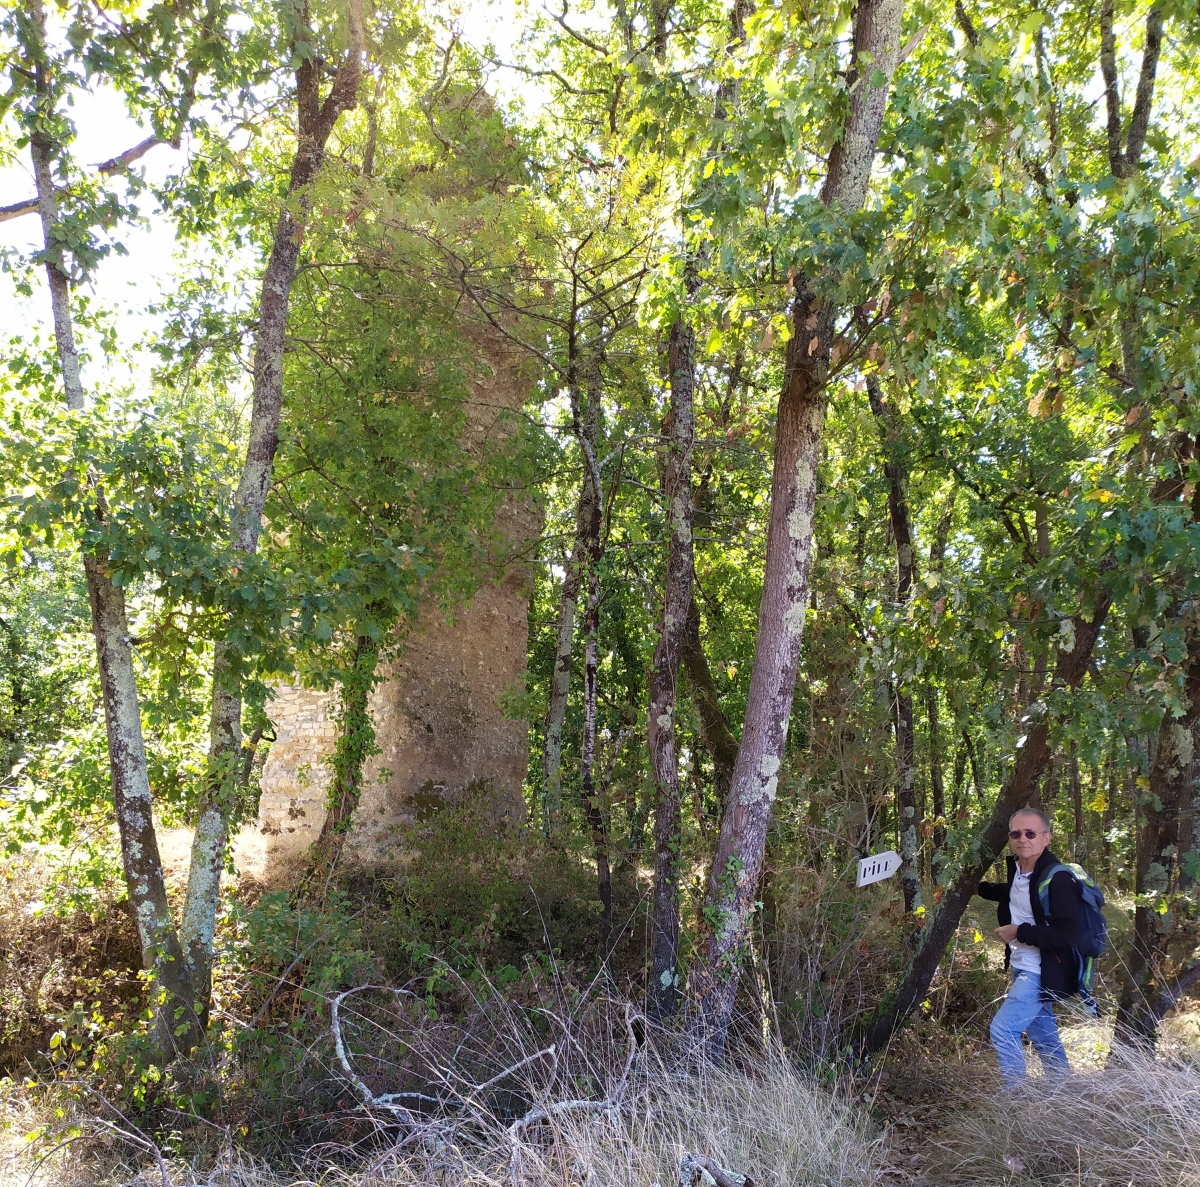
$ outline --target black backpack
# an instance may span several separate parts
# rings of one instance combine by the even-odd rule
[[[1079,947],[1072,950],[1076,960],[1078,992],[1086,1001],[1091,1002],[1096,960],[1107,948],[1107,923],[1102,911],[1105,900],[1102,891],[1092,878],[1077,864],[1056,863],[1047,870],[1037,888],[1045,919],[1050,919],[1049,890],[1051,879],[1062,870],[1068,872],[1080,887],[1083,907],[1082,913],[1084,936]]]

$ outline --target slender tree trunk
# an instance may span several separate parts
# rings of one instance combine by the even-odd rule
[[[952,793],[950,809],[952,818],[957,820],[962,809],[967,757],[965,747],[960,745],[956,748],[953,775]]]
[[[732,1015],[739,971],[764,856],[768,827],[784,756],[806,610],[820,441],[825,411],[825,392],[836,310],[800,281],[792,312],[794,333],[787,346],[785,376],[777,413],[765,571],[749,697],[732,790],[725,809],[706,894],[707,933],[703,963],[697,969],[698,1020],[710,1059],[720,1060]],[[848,117],[831,155],[821,200],[844,213],[860,210],[864,203],[892,74],[898,59],[902,0],[861,0],[856,15]]]
[[[1180,817],[1179,834],[1180,863],[1177,884],[1181,893],[1191,891],[1196,887],[1195,863],[1200,857],[1200,792],[1200,727],[1193,729],[1193,756],[1191,766],[1186,782],[1185,808]]]
[[[584,625],[585,640],[584,723],[581,760],[581,792],[585,817],[592,843],[597,870],[598,895],[601,902],[601,943],[603,952],[607,952],[611,937],[613,914],[611,876],[607,827],[595,784],[596,731],[598,678],[599,578],[595,564],[589,568],[588,594]]]
[[[278,443],[283,397],[283,369],[289,301],[304,230],[308,188],[323,165],[328,139],[342,113],[356,105],[365,41],[361,0],[348,0],[349,45],[324,101],[319,94],[322,66],[305,46],[310,22],[307,0],[301,0],[292,51],[301,57],[295,72],[297,101],[297,145],[289,175],[288,198],[299,199],[299,208],[285,207],[277,221],[259,298],[259,321],[254,353],[252,407],[247,451],[233,507],[230,539],[235,549],[251,556],[256,553]],[[233,807],[235,802],[241,743],[241,683],[236,645],[219,639],[214,649],[209,751],[205,782],[196,819],[181,934],[201,1010],[206,1013],[210,996],[215,922]]]
[[[363,772],[367,759],[377,752],[375,730],[369,713],[369,696],[376,683],[380,642],[366,634],[357,634],[351,666],[342,677],[339,734],[332,759],[333,778],[322,828],[309,856],[309,865],[302,882],[302,895],[322,898],[338,864],[353,822],[353,816],[361,796]]]
[[[667,563],[663,616],[649,676],[647,736],[655,788],[655,872],[649,1010],[652,1017],[659,1020],[675,1015],[680,998],[677,973],[680,927],[678,874],[681,839],[681,801],[675,733],[678,667],[687,647],[688,619],[693,600],[694,571],[691,461],[694,441],[695,334],[690,325],[680,318],[669,332],[670,407],[663,426],[662,492],[667,536]]]
[[[1075,744],[1072,742],[1069,759],[1069,776],[1073,816],[1073,830],[1072,853],[1077,860],[1082,855],[1084,836],[1084,821],[1081,776]]]
[[[933,833],[933,861],[931,865],[935,877],[937,872],[937,859],[943,854],[946,840],[946,824],[947,816],[944,785],[943,750],[940,729],[938,690],[930,679],[926,684],[925,694],[930,753],[930,775],[935,823]],[[956,492],[952,491],[942,515],[936,526],[930,548],[930,572],[940,577],[944,568],[944,558],[952,523]],[[957,778],[961,783],[961,775],[956,772]]]
[[[922,932],[920,944],[898,988],[878,1010],[866,1028],[860,1045],[865,1052],[880,1051],[913,1008],[924,998],[938,966],[981,879],[1006,844],[1009,817],[1027,801],[1050,755],[1049,738],[1052,721],[1048,712],[1031,719],[1028,731],[1020,742],[1015,764],[977,844],[943,897],[931,924]],[[1075,641],[1072,651],[1059,653],[1054,682],[1073,690],[1082,680],[1110,604],[1109,594],[1102,590],[1088,621],[1081,612],[1074,617]]]
[[[912,694],[906,685],[897,683],[895,701],[896,761],[896,797],[902,863],[899,874],[906,914],[912,924],[915,911],[921,906],[918,854],[919,817],[915,792],[915,733]],[[897,560],[896,601],[901,608],[910,600],[915,579],[915,554],[907,496],[905,469],[900,457],[903,445],[896,416],[885,400],[877,376],[873,374],[866,379],[871,409],[881,430],[885,474],[888,484],[888,507]]]
[[[947,811],[945,797],[943,763],[937,690],[932,683],[926,683],[925,704],[929,736],[930,762],[930,776],[934,825],[932,836],[936,871],[936,859],[941,856],[945,848]]]
[[[581,407],[580,344],[576,336],[577,319],[573,312],[568,350],[568,379],[573,425],[584,465],[576,539],[589,586],[584,627],[585,643],[584,727],[581,761],[581,796],[597,868],[598,893],[602,906],[602,944],[607,950],[612,924],[611,872],[607,830],[594,779],[597,699],[599,610],[600,600],[599,569],[604,550],[602,537],[603,491],[598,451],[602,416],[602,347],[598,346],[585,363],[587,407]]]
[[[699,718],[701,738],[713,761],[715,794],[722,811],[728,799],[738,752],[738,742],[721,708],[719,696],[700,635],[700,616],[698,606],[694,597],[689,608],[683,661],[688,677],[693,702]]]
[[[555,662],[552,674],[543,753],[543,834],[548,841],[557,836],[561,819],[563,732],[568,702],[573,657],[575,620],[580,587],[588,567],[593,537],[598,540],[602,513],[602,492],[597,486],[595,473],[581,444],[583,467],[571,554],[564,573],[560,594]],[[579,423],[584,441],[594,457],[599,447],[601,402],[598,397],[590,401]]]
[[[83,558],[104,710],[111,782],[127,891],[137,928],[143,965],[151,974],[151,999],[154,1005],[156,1051],[164,1057],[187,1052],[202,1040],[193,986],[169,908],[155,826],[124,591],[109,578],[105,557],[85,552]],[[45,15],[41,0],[31,0],[28,11],[30,43],[23,48],[35,74],[39,128],[30,139],[57,353],[68,409],[83,412],[85,404],[70,302],[70,286],[61,241],[53,173],[54,145],[44,129],[53,126],[53,91],[45,39]],[[102,490],[94,487],[92,515],[101,524],[105,513]]]

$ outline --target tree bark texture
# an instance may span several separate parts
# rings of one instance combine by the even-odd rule
[[[902,863],[898,878],[902,891],[906,915],[910,920],[921,904],[918,841],[919,823],[915,790],[915,732],[912,693],[908,686],[897,683],[894,701],[894,716],[896,739],[896,802]],[[888,507],[897,560],[896,602],[902,608],[910,600],[915,579],[915,554],[907,495],[905,467],[899,456],[900,428],[894,412],[886,402],[877,375],[867,377],[868,400],[881,432],[885,475],[888,486]]]
[[[247,450],[233,505],[230,540],[234,549],[251,556],[256,553],[278,442],[283,400],[283,370],[289,302],[307,214],[307,189],[323,166],[328,139],[342,113],[356,106],[365,42],[362,0],[348,0],[349,45],[323,101],[320,94],[322,64],[308,51],[296,67],[297,143],[289,174],[288,201],[277,220],[260,292],[258,328],[254,351],[252,407]],[[240,763],[242,702],[235,647],[219,640],[214,648],[209,754],[205,782],[196,819],[181,932],[201,1008],[206,1010],[210,996],[215,922]],[[306,1],[297,14],[300,41],[310,24]]]
[[[696,970],[697,1021],[710,1059],[720,1060],[733,1011],[739,969],[764,858],[767,833],[785,751],[806,610],[820,442],[825,410],[825,392],[836,310],[800,280],[793,308],[793,337],[788,341],[784,378],[777,414],[763,592],[759,611],[754,662],[742,737],[730,796],[725,808],[706,893],[704,961]],[[903,0],[862,0],[856,12],[849,111],[842,133],[831,152],[821,200],[849,214],[864,204],[893,72],[898,60]]]
[[[691,465],[695,434],[695,333],[682,317],[671,328],[668,339],[670,405],[662,431],[662,492],[667,538],[667,563],[663,615],[649,676],[647,734],[655,794],[655,875],[652,910],[652,950],[648,1005],[651,1016],[659,1020],[675,1015],[680,999],[677,970],[679,955],[679,866],[681,837],[681,800],[675,732],[678,667],[686,649],[688,621],[694,593],[693,509]]]
[[[865,1053],[881,1050],[914,1007],[924,998],[938,966],[979,883],[1006,844],[1009,816],[1027,803],[1050,756],[1049,738],[1052,720],[1048,710],[1035,714],[1032,708],[1024,719],[1030,724],[1027,733],[1019,740],[1015,765],[998,798],[990,818],[970,856],[943,897],[934,918],[921,935],[919,945],[895,994],[879,1008],[862,1036],[861,1046]],[[1073,690],[1081,683],[1111,602],[1107,591],[1100,591],[1089,621],[1081,612],[1074,617],[1074,643],[1070,652],[1060,652],[1055,668],[1054,686]]]
[[[170,912],[153,817],[153,809],[124,591],[110,579],[104,557],[84,552],[83,559],[104,710],[111,782],[127,891],[133,911],[144,968],[151,973],[151,995],[154,1006],[156,1050],[165,1057],[192,1049],[202,1038],[196,1014],[192,983]],[[34,70],[39,126],[30,140],[57,352],[68,409],[82,412],[85,402],[70,304],[71,286],[59,234],[58,212],[52,172],[55,147],[43,129],[52,123],[54,101],[45,44],[45,14],[40,0],[33,0],[28,9],[30,42],[25,48]],[[92,515],[100,522],[104,513],[103,492],[94,488]]]

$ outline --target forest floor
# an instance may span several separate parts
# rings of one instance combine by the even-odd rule
[[[898,1036],[873,1076],[857,1082],[848,1108],[806,1073],[752,1065],[740,1080],[717,1085],[719,1100],[698,1126],[691,1117],[704,1109],[686,1096],[676,1103],[683,1133],[711,1135],[716,1146],[740,1129],[736,1145],[757,1183],[778,1187],[1011,1187],[1200,1187],[1200,1002],[1167,1018],[1156,1059],[1116,1069],[1107,1067],[1112,1022],[1063,1018],[1063,1037],[1076,1077],[1056,1096],[1030,1055],[1031,1093],[1010,1108],[998,1094],[994,1058],[986,1041],[987,1025],[1003,984],[998,945],[980,941],[990,907],[980,901],[968,913],[958,959],[966,973],[934,996],[933,1016],[920,1018]],[[52,997],[64,1008],[87,988],[99,965],[137,956],[122,947],[124,916],[115,912],[87,927],[32,914],[31,882],[9,879],[0,945],[11,967],[0,989],[0,1006],[18,1022],[10,1006],[31,993],[47,1011]],[[26,1136],[41,1124],[59,1125],[30,1094],[0,1089],[0,1187],[31,1183],[69,1187],[164,1182],[155,1165],[111,1162],[93,1154],[76,1159],[89,1146],[71,1147],[39,1169],[28,1155]],[[325,1187],[430,1186],[441,1181],[408,1170],[396,1177],[361,1176],[357,1171],[308,1172],[308,1177],[262,1166],[230,1176],[192,1175],[183,1149],[171,1164],[171,1187],[211,1182],[212,1187]],[[569,1181],[573,1186],[676,1187],[660,1175],[640,1173],[650,1157],[635,1147],[645,1137],[632,1130],[620,1138],[629,1173],[530,1180],[528,1187]],[[800,1173],[807,1147],[843,1142],[844,1169],[832,1174]],[[175,882],[186,872],[190,835],[187,830],[162,830],[163,861]],[[265,855],[261,835],[252,828],[239,836],[237,863],[243,878],[259,875]],[[739,1098],[746,1093],[762,1094],[775,1118]],[[755,1146],[754,1128],[779,1130],[772,1144]],[[31,1016],[28,1038],[44,1048],[46,1037]],[[656,1136],[659,1147],[677,1149],[672,1132]],[[23,951],[25,964],[9,959]]]

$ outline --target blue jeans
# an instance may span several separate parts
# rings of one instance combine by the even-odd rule
[[[1009,1087],[1018,1085],[1026,1079],[1026,1064],[1021,1040],[1022,1034],[1027,1034],[1047,1074],[1066,1074],[1070,1068],[1059,1034],[1051,1003],[1040,1001],[1040,973],[1017,969],[1013,974],[1012,986],[991,1024],[990,1038],[997,1054],[1003,1078]]]

